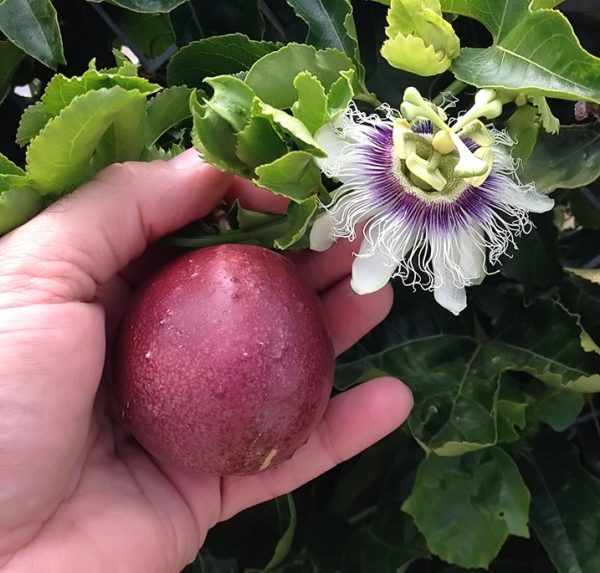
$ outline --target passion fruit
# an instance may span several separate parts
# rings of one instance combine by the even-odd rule
[[[332,385],[334,361],[333,347],[321,304],[316,294],[294,264],[280,254],[260,247],[240,245],[222,245],[191,252],[166,266],[139,290],[122,322],[116,346],[115,365],[116,396],[122,421],[141,445],[159,461],[205,473],[223,475],[256,473],[271,467],[291,457],[306,441],[325,411]]]

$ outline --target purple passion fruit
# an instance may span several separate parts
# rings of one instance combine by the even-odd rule
[[[143,447],[159,460],[200,472],[221,475],[257,473],[289,458],[304,443],[324,413],[332,387],[334,360],[333,347],[319,298],[294,265],[281,255],[260,247],[237,245],[222,245],[193,252],[169,264],[140,289],[122,322],[116,348],[115,373],[117,398],[123,423]]]

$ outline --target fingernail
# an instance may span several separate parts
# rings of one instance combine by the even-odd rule
[[[175,169],[182,170],[196,169],[204,164],[198,153],[196,149],[190,148],[172,159],[168,161],[169,165]]]

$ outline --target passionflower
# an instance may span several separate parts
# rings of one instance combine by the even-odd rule
[[[355,238],[361,224],[363,240],[352,267],[352,287],[359,295],[379,291],[392,277],[397,277],[406,285],[432,291],[437,302],[454,314],[459,314],[467,305],[465,287],[480,284],[492,265],[515,243],[515,238],[533,228],[528,212],[546,212],[554,206],[552,199],[536,191],[533,184],[521,184],[516,172],[516,164],[510,154],[511,139],[505,133],[486,126],[480,119],[492,119],[501,114],[502,105],[493,90],[480,90],[471,109],[456,119],[449,121],[444,110],[423,99],[415,88],[407,88],[400,113],[387,108],[380,114],[367,116],[352,105],[335,121],[322,127],[315,138],[328,155],[316,160],[325,174],[341,183],[324,212],[314,223],[310,236],[311,249],[321,251],[328,249],[338,237]]]

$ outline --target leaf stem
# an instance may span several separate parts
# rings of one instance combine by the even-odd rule
[[[288,229],[287,217],[283,216],[275,220],[261,225],[254,226],[248,229],[236,229],[219,233],[212,235],[206,235],[194,237],[186,237],[172,236],[167,239],[168,244],[189,248],[198,248],[230,243],[241,243],[262,238],[268,236],[282,234]]]
[[[456,79],[444,90],[439,93],[432,101],[436,105],[440,106],[444,103],[444,99],[448,93],[455,96],[462,92],[468,85],[460,80]]]

